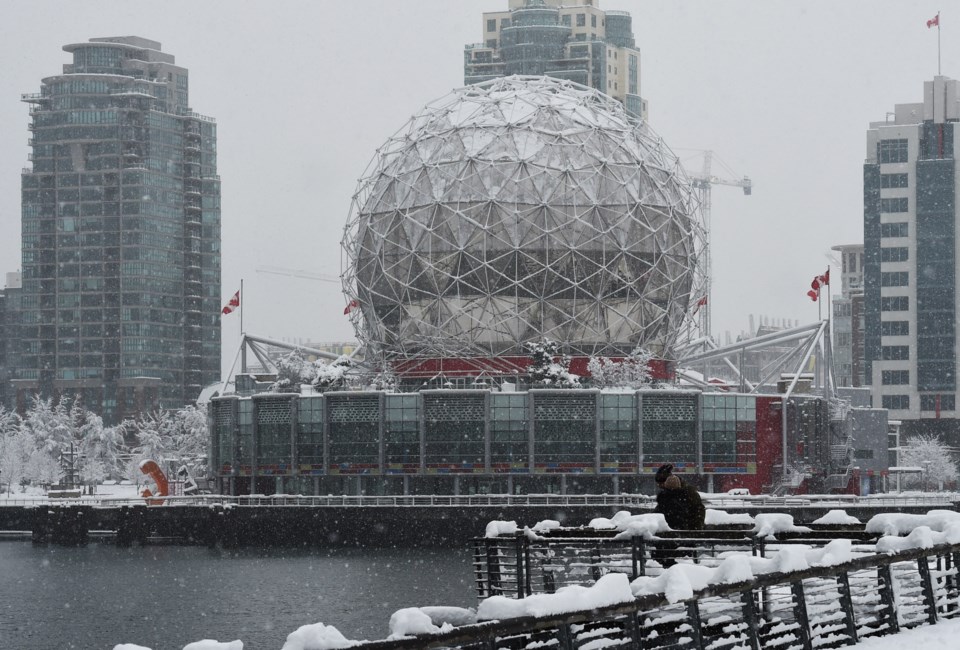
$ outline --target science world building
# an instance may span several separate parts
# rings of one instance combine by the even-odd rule
[[[218,397],[211,402],[212,462],[218,489],[226,494],[472,494],[652,492],[655,468],[668,461],[703,489],[773,490],[786,474],[784,464],[816,482],[815,490],[846,487],[852,420],[815,395],[755,395],[680,389],[668,376],[678,343],[686,338],[704,283],[699,268],[705,238],[689,180],[664,142],[608,95],[570,81],[543,77],[506,77],[459,89],[425,107],[381,147],[360,182],[345,229],[343,277],[347,309],[372,372],[390,370],[400,378],[400,392],[328,390],[309,394],[267,393]],[[555,341],[576,374],[585,375],[589,357],[624,357],[640,347],[656,355],[658,388],[547,390],[529,382],[526,343]]]

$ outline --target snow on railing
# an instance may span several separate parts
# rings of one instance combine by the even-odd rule
[[[414,648],[554,647],[564,650],[586,647],[691,648],[811,648],[855,645],[862,640],[945,619],[960,617],[960,585],[957,568],[960,544],[953,543],[924,548],[907,548],[892,554],[873,554],[847,559],[850,554],[806,553],[802,560],[797,548],[775,566],[788,568],[756,574],[750,558],[732,555],[714,569],[692,565],[677,565],[656,579],[641,578],[631,583],[625,574],[608,573],[590,587],[574,586],[549,594],[539,594],[519,599],[496,595],[481,602],[472,623],[453,627],[429,616],[413,617],[414,608],[398,611],[391,620],[391,640],[358,642],[342,639],[349,647],[367,650],[395,650]],[[336,629],[318,624],[328,635]],[[420,621],[404,627],[403,621]]]

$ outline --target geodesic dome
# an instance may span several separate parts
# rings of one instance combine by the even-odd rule
[[[559,342],[567,354],[621,356],[640,346],[667,357],[698,292],[697,260],[703,240],[696,200],[677,159],[648,127],[631,118],[617,101],[583,85],[547,77],[508,77],[459,89],[428,105],[382,146],[359,184],[345,230],[343,275],[349,315],[368,353],[394,358],[492,357],[523,354],[522,343],[546,338]]]

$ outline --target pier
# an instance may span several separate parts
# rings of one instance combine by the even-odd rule
[[[654,500],[647,495],[545,495],[403,496],[343,496],[309,497],[285,495],[234,497],[215,495],[165,498],[163,505],[147,505],[143,499],[84,499],[48,501],[5,499],[0,506],[0,534],[29,536],[37,543],[80,545],[92,540],[111,541],[117,545],[173,543],[229,547],[264,546],[437,546],[469,543],[489,520],[539,521],[556,520],[567,526],[586,526],[594,517],[611,516],[622,509],[638,513],[653,510]],[[811,522],[833,509],[842,509],[863,521],[880,512],[924,513],[931,509],[956,510],[955,495],[934,495],[855,497],[846,495],[806,497],[730,497],[710,494],[705,500],[707,507],[734,513],[790,513],[798,523]]]

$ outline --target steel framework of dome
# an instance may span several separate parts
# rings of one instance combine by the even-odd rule
[[[523,354],[522,343],[547,338],[561,343],[565,352],[575,356],[621,356],[640,346],[670,359],[675,341],[691,326],[703,280],[696,266],[705,242],[698,207],[689,182],[675,156],[649,127],[629,116],[618,102],[586,86],[547,77],[509,77],[458,89],[428,105],[380,148],[357,187],[343,239],[343,284],[351,320],[368,353],[390,359],[492,357]]]

